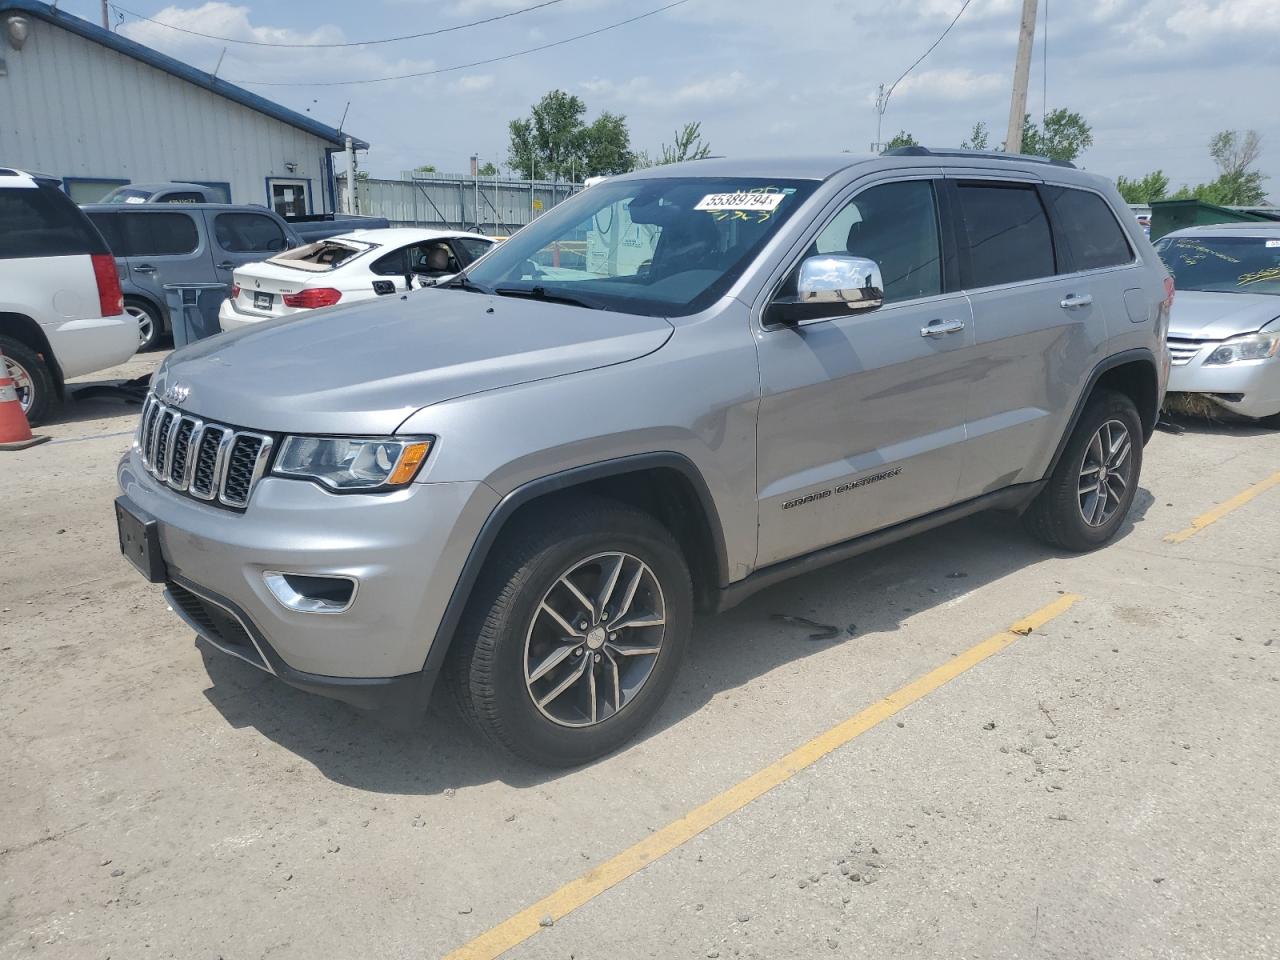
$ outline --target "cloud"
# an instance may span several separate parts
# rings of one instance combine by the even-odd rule
[[[665,105],[712,104],[730,101],[741,96],[751,86],[745,73],[735,70],[728,73],[696,80],[674,88],[657,87],[648,76],[637,76],[620,83],[608,79],[596,78],[582,82],[578,85],[584,92],[615,103],[651,106]]]
[[[465,76],[453,81],[448,85],[451,91],[464,94],[471,93],[477,93],[489,90],[495,84],[495,77],[490,74],[478,74]]]
[[[962,102],[985,97],[1005,89],[1010,83],[1009,76],[997,73],[977,73],[968,68],[926,70],[909,76],[902,80],[894,90],[893,99],[898,100],[914,99],[925,102]],[[874,103],[874,95],[870,101]]]

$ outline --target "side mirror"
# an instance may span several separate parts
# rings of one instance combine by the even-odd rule
[[[776,299],[769,307],[766,316],[767,321],[791,325],[834,318],[846,311],[855,312],[876,309],[884,303],[883,282],[878,263],[869,259],[845,255],[824,255],[806,258],[800,265],[796,296]]]

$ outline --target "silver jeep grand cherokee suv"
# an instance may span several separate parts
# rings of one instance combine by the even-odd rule
[[[1062,550],[1092,550],[1114,537],[1126,518],[1167,379],[1165,335],[1173,289],[1166,271],[1112,186],[1098,177],[1032,158],[912,149],[895,155],[745,161],[711,160],[646,170],[600,182],[542,216],[443,288],[292,317],[198,343],[173,354],[156,373],[134,447],[120,463],[117,514],[122,548],[201,638],[294,686],[407,718],[419,717],[441,672],[464,712],[496,745],[541,764],[583,763],[631,739],[667,696],[689,638],[694,610],[725,610],[761,586],[984,509],[1023,511],[1031,531]]]

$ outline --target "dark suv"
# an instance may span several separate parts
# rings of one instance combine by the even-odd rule
[[[140,349],[146,349],[170,332],[164,285],[175,283],[223,283],[230,292],[234,268],[261,260],[302,243],[293,228],[274,212],[258,206],[198,203],[112,203],[81,206],[106,240],[116,259],[127,310],[138,321]]]

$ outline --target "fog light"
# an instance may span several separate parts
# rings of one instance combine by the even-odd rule
[[[296,612],[326,614],[339,614],[349,609],[354,601],[358,583],[356,579],[348,576],[289,573],[266,570],[263,574],[264,581],[272,594],[283,606]]]

